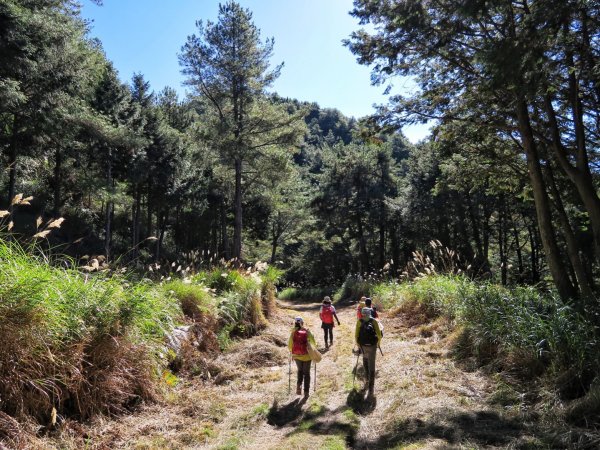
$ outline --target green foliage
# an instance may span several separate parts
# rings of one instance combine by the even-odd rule
[[[286,287],[278,294],[278,298],[284,300],[297,300],[318,301],[322,300],[326,296],[332,296],[332,293],[335,292],[335,288],[331,287],[310,287],[304,288]]]
[[[405,302],[416,301],[448,317],[464,328],[470,339],[471,350],[476,354],[486,351],[485,357],[496,356],[506,357],[525,354],[547,366],[556,374],[570,369],[578,377],[586,378],[592,373],[600,373],[597,356],[600,352],[599,330],[569,305],[553,295],[544,295],[532,287],[520,287],[509,289],[492,283],[476,282],[460,276],[427,276],[412,282],[388,287],[379,285],[374,288],[374,292],[382,292],[389,296],[385,302],[386,306],[398,306]],[[489,355],[490,348],[495,354]]]
[[[368,278],[366,279],[361,276],[357,276],[350,275],[346,279],[338,291],[334,294],[333,301],[358,300],[363,296],[369,297],[371,291],[377,282],[375,279]]]
[[[204,285],[185,282],[177,279],[166,282],[162,286],[165,293],[171,295],[177,299],[184,314],[189,317],[194,318],[203,313],[214,314],[216,306],[216,299],[209,293]]]
[[[269,265],[265,271],[261,273],[261,277],[263,285],[276,285],[280,279],[285,275],[285,271],[274,266]]]
[[[160,289],[145,283],[130,284],[126,279],[99,276],[85,277],[76,271],[51,267],[45,260],[28,255],[16,244],[0,241],[0,338],[4,342],[0,357],[0,393],[2,410],[11,414],[30,414],[41,420],[40,413],[55,407],[60,414],[87,417],[98,412],[119,412],[135,398],[153,398],[153,380],[160,372],[165,336],[183,316],[177,301]],[[66,403],[64,399],[75,396],[81,400],[75,404]]]

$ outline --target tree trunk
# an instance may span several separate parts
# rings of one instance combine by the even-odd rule
[[[498,232],[499,254],[501,265],[501,284],[505,287],[507,284],[507,270],[508,272],[507,261],[506,234],[505,232],[506,220],[505,202],[503,197],[501,197],[500,202],[499,214],[498,227]]]
[[[105,215],[105,230],[104,251],[107,264],[110,260],[111,252],[112,230],[111,227],[111,223],[113,215],[114,206],[111,198],[109,197],[106,208]],[[111,148],[108,149],[107,168],[107,190],[110,197],[113,193],[112,162],[112,150]]]
[[[225,199],[223,196],[221,204],[221,227],[222,249],[222,257],[226,260],[230,260],[229,245],[229,238],[227,230],[227,215]]]
[[[276,253],[279,239],[281,235],[281,227],[274,224],[272,226],[272,247],[271,254],[270,263],[273,264],[275,263]]]
[[[148,184],[147,193],[147,205],[146,228],[146,233],[147,237],[153,236],[153,230],[152,232],[153,222],[153,210],[151,206],[151,194],[150,187]]]
[[[58,146],[55,151],[55,164],[54,168],[53,205],[53,213],[54,217],[60,217],[61,203],[61,192],[62,170],[62,152]]]
[[[159,235],[156,241],[155,252],[154,258],[155,262],[159,262],[161,255],[162,246],[166,230],[166,226],[167,220],[166,212],[160,211],[157,214],[157,230]]]
[[[393,220],[391,223],[391,227],[389,231],[390,238],[391,242],[391,270],[390,275],[395,276],[398,274],[400,261],[399,260],[399,246],[397,232],[398,234],[398,228],[399,221]]]
[[[549,180],[548,185],[553,198],[558,219],[564,236],[566,241],[567,253],[578,285],[584,298],[589,299],[593,299],[593,294],[589,280],[580,256],[580,249],[576,238],[565,210],[560,193],[557,187],[556,182],[551,168],[548,164],[546,171]]]
[[[241,261],[242,255],[242,179],[242,161],[238,157],[235,161],[235,180],[234,203],[234,225],[233,248],[233,257],[237,259],[238,265]]]
[[[139,256],[140,232],[141,201],[142,194],[141,193],[141,188],[138,184],[135,188],[134,197],[135,197],[134,201],[132,219],[132,249],[133,254],[132,256],[134,260],[137,260]]]
[[[517,115],[519,130],[526,155],[528,170],[534,197],[539,228],[548,267],[560,296],[564,299],[569,299],[575,297],[575,290],[567,275],[562,269],[562,263],[553,228],[550,204],[544,181],[540,164],[538,152],[534,138],[526,102],[522,95],[517,95]]]
[[[531,252],[530,253],[530,260],[531,280],[530,280],[532,284],[539,282],[540,278],[539,268],[538,261],[538,246],[536,236],[537,235],[534,223],[530,224],[526,224],[529,238]]]
[[[520,243],[519,232],[516,221],[513,215],[511,213],[511,218],[513,234],[514,244],[515,242],[515,248],[517,256],[519,277],[519,282],[521,282],[523,277],[524,269],[524,264],[521,245]]]
[[[360,258],[360,266],[359,271],[362,273],[367,273],[369,269],[369,260],[366,245],[361,217],[360,215],[357,215],[357,227],[359,244]]]
[[[17,160],[17,144],[16,133],[17,132],[13,131],[13,135],[9,146],[8,153],[9,184],[8,189],[8,196],[7,203],[9,211],[12,213],[13,209],[13,205],[11,203],[16,194],[16,182]]]
[[[596,260],[600,262],[600,199],[597,194],[593,181],[589,166],[583,133],[583,124],[576,105],[580,102],[573,100],[573,110],[574,118],[576,122],[575,126],[577,145],[577,154],[576,167],[572,166],[566,151],[561,142],[560,131],[551,99],[548,95],[545,98],[545,108],[552,133],[552,148],[560,167],[574,184],[588,214],[594,239],[594,250]]]

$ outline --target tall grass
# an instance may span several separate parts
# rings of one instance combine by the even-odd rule
[[[261,277],[261,289],[262,307],[266,317],[269,318],[273,315],[276,309],[276,285],[280,278],[284,275],[284,271],[270,265],[264,272]]]
[[[66,418],[85,420],[99,413],[110,414],[123,413],[140,401],[153,399],[157,396],[162,373],[167,363],[166,338],[179,323],[193,323],[196,340],[211,335],[210,344],[199,342],[199,348],[217,349],[216,334],[220,328],[223,347],[233,336],[249,336],[266,326],[265,312],[274,313],[274,287],[282,272],[263,266],[244,271],[226,267],[160,283],[133,280],[114,272],[109,276],[99,272],[84,274],[75,270],[52,266],[46,258],[33,256],[13,242],[0,241],[0,389],[0,442],[11,441],[17,428],[12,426],[14,418],[21,420],[32,418],[44,425]]]
[[[85,419],[96,413],[117,413],[125,410],[138,400],[153,398],[155,394],[152,381],[158,372],[160,350],[165,336],[181,316],[181,309],[176,301],[151,285],[143,283],[129,285],[126,280],[99,276],[84,276],[76,271],[52,267],[42,260],[29,255],[14,243],[0,242],[0,385],[0,410],[14,417],[32,416],[46,424],[55,414]]]
[[[291,287],[287,287],[278,294],[278,298],[282,300],[299,301],[315,301],[322,300],[326,296],[333,296],[337,289],[333,287],[315,287],[309,288]]]
[[[535,363],[545,371],[556,376],[567,372],[582,386],[588,385],[594,377],[600,374],[600,329],[555,295],[543,294],[531,287],[518,287],[509,289],[492,283],[476,282],[462,276],[447,275],[424,276],[414,281],[400,284],[383,283],[374,287],[375,296],[380,295],[387,306],[399,308],[414,301],[425,306],[436,314],[445,316],[464,329],[467,347],[462,348],[484,361],[503,360],[512,371],[527,370],[527,365]]]
[[[349,275],[341,286],[334,295],[334,301],[339,302],[339,301],[356,300],[360,299],[363,296],[369,296],[374,287],[379,283],[375,278],[364,277],[360,275]]]

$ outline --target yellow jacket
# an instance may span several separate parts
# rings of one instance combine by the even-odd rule
[[[293,359],[303,361],[310,361],[311,359],[310,355],[307,353],[300,355],[292,355]],[[316,343],[313,335],[309,329],[306,329],[307,333],[307,341],[311,344],[316,348]],[[288,341],[288,347],[291,354],[293,345],[293,335],[296,330],[295,326],[291,331]]]
[[[377,337],[377,346],[379,346],[382,338],[382,334],[381,329],[379,323],[376,319],[372,318],[373,324]],[[356,344],[360,345],[358,341],[359,333],[362,320],[358,320],[356,324],[355,331],[355,340]]]

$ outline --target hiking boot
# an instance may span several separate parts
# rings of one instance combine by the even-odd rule
[[[297,395],[301,395],[302,394],[302,390],[300,385],[298,385],[297,388],[296,393]]]

